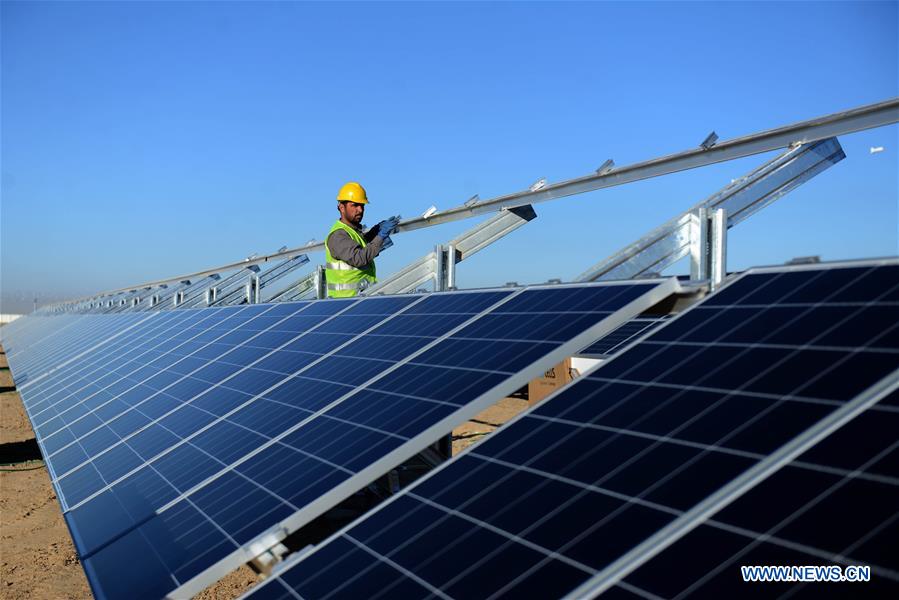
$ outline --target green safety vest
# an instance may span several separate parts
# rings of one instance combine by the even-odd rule
[[[333,257],[327,244],[327,238],[338,229],[342,229],[347,232],[352,239],[363,248],[367,246],[363,237],[356,230],[337,220],[328,233],[325,244],[326,254],[326,263],[325,267],[327,286],[327,293],[329,297],[338,298],[354,297],[358,294],[361,288],[377,281],[374,259],[365,267],[360,269]]]

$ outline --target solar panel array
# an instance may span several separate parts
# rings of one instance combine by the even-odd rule
[[[255,556],[470,417],[552,365],[677,290],[678,283],[671,280],[321,301],[134,314],[33,317],[6,333],[10,364],[94,594],[103,598],[191,594]]]
[[[758,591],[741,583],[739,565],[872,564],[875,590],[895,598],[899,582],[899,555],[894,551],[899,517],[899,422],[899,263],[891,260],[871,263],[752,270],[429,475],[284,569],[248,595],[252,598],[407,598],[590,597],[605,591],[612,597],[681,597],[694,592],[718,598]],[[781,586],[768,591],[786,595],[822,592],[820,585],[795,588]],[[833,593],[863,593],[867,588],[829,589]]]
[[[17,384],[21,387],[57,368],[81,353],[88,351],[91,343],[121,334],[142,321],[147,316],[131,314],[105,318],[95,315],[62,314],[57,316],[39,316],[20,319],[5,327],[3,342],[9,363],[16,376]]]

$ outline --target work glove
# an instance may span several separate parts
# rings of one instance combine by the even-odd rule
[[[381,222],[377,225],[379,229],[378,234],[382,239],[388,238],[396,229],[399,223],[399,216],[394,216]]]
[[[382,243],[381,250],[382,251],[387,249],[393,245],[393,243],[390,237],[389,236],[385,238],[384,238]]]

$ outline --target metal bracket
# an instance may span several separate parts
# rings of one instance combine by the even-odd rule
[[[281,562],[289,550],[285,545],[279,542],[267,550],[258,555],[250,561],[255,569],[260,575],[262,579],[270,577],[274,568]]]

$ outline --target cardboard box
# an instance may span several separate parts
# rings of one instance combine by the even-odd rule
[[[571,359],[567,358],[544,373],[544,376],[533,380],[528,384],[528,402],[531,407],[573,380],[576,376],[571,367]]]

